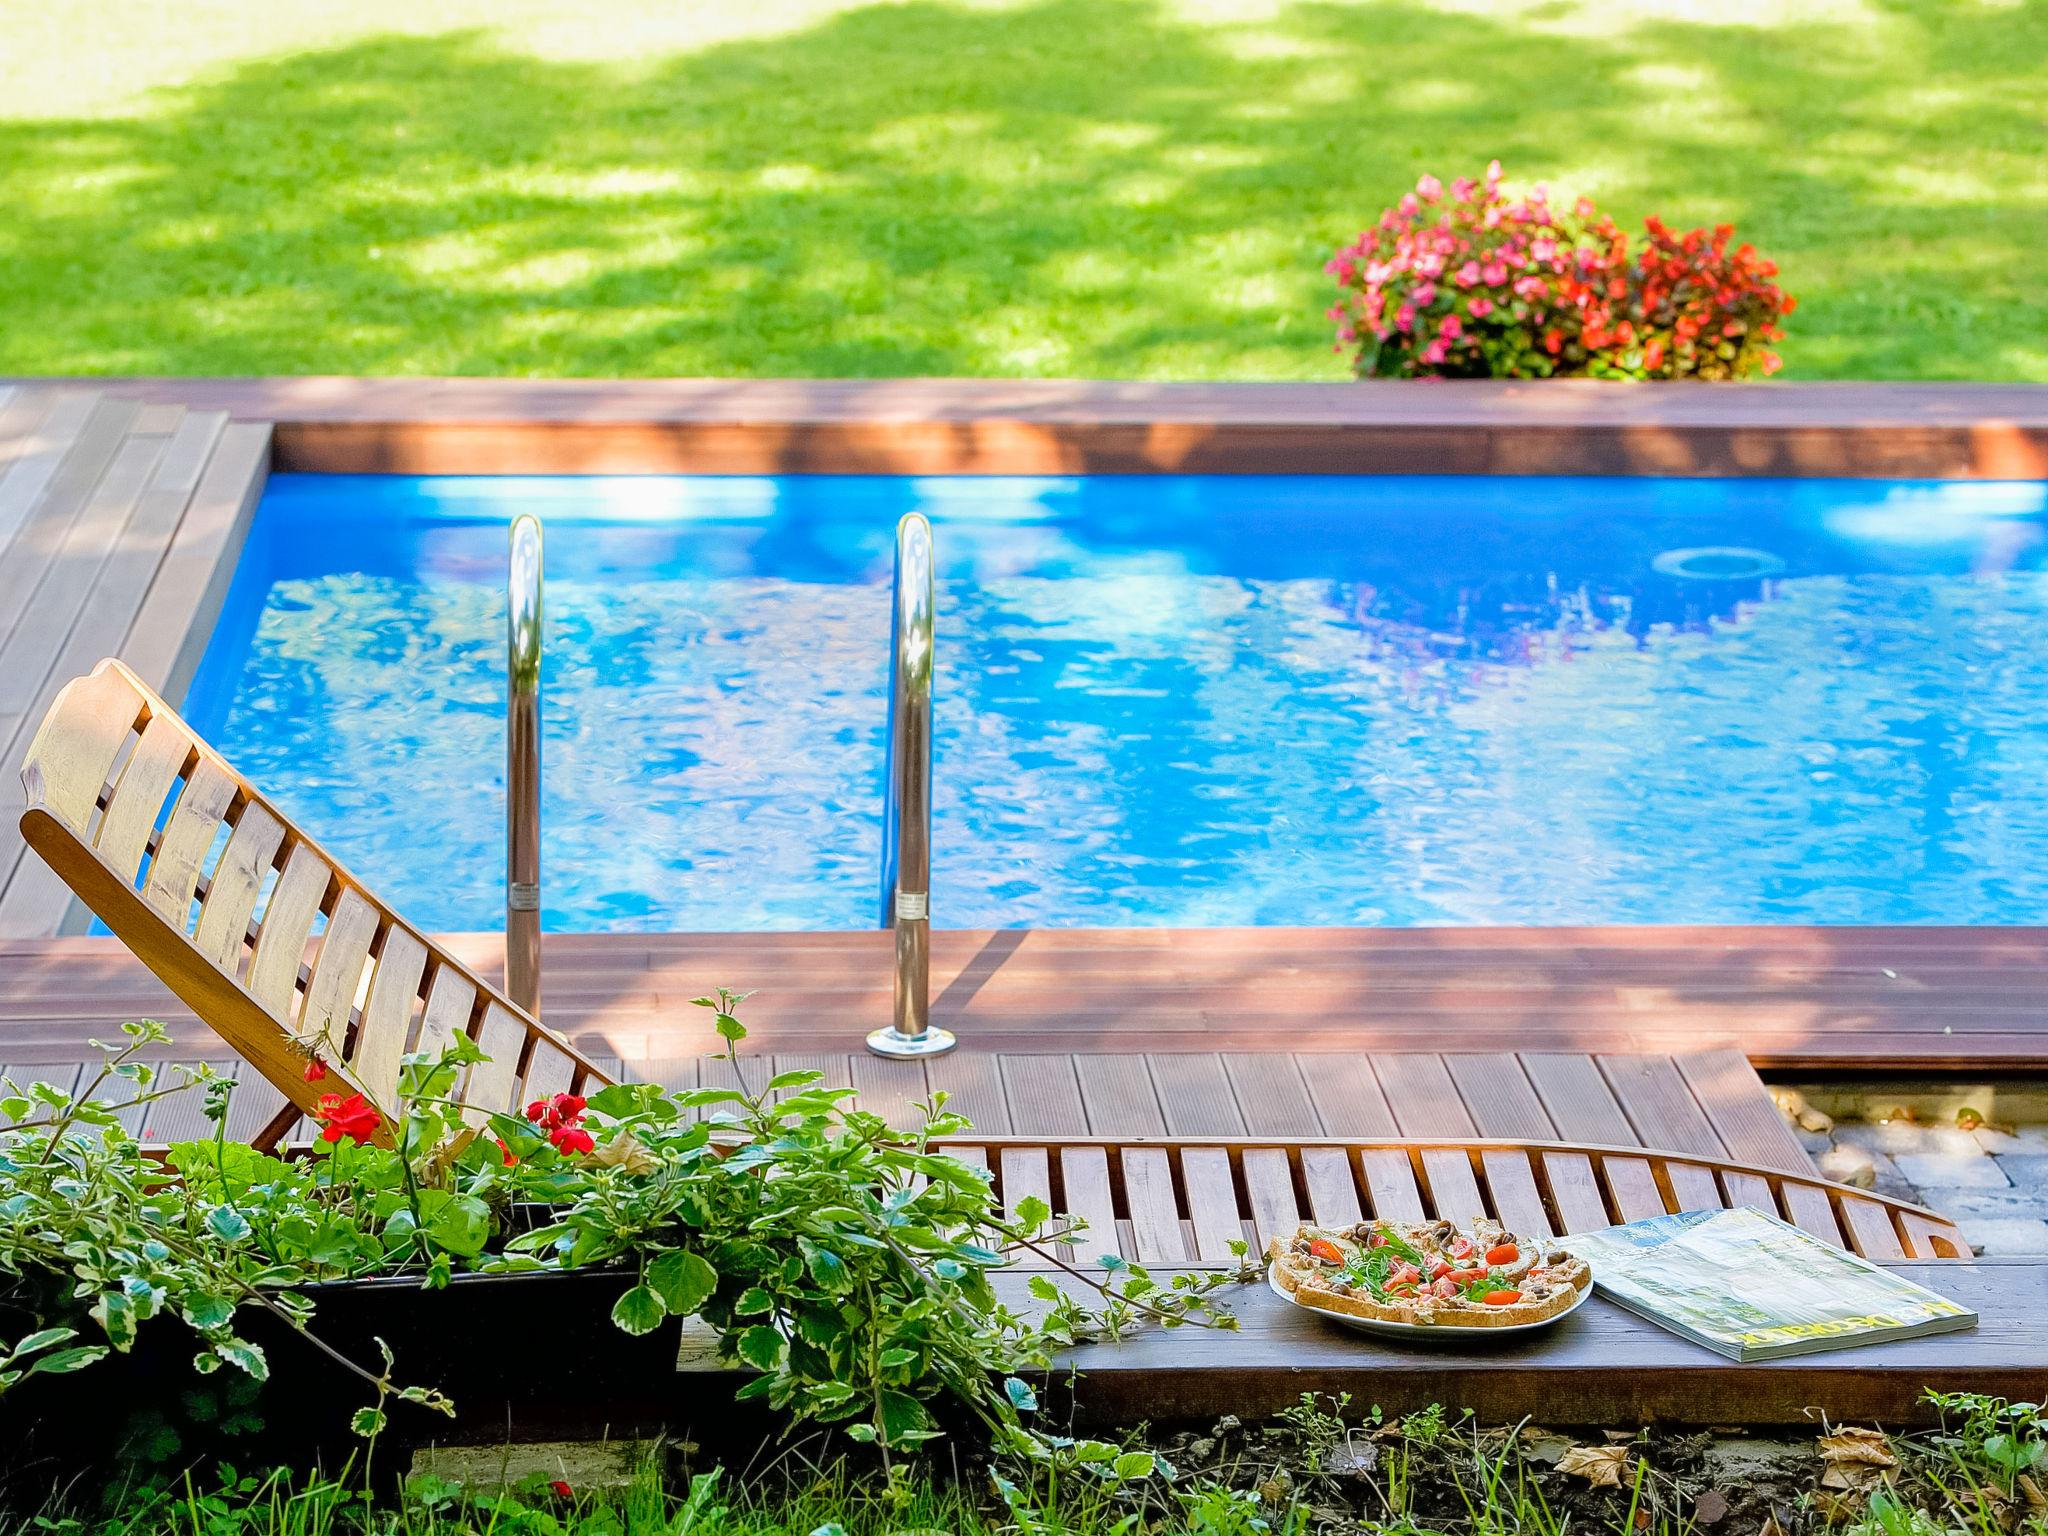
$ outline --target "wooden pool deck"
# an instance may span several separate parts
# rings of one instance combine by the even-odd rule
[[[0,756],[11,780],[35,727],[62,683],[109,655],[122,655],[156,690],[180,698],[205,645],[270,463],[271,431],[266,423],[230,420],[228,411],[119,397],[91,388],[0,384]],[[0,935],[58,933],[72,907],[67,891],[25,849],[10,813],[0,819]]]
[[[1050,1134],[1548,1134],[1732,1154],[1781,1167],[1798,1149],[1765,1105],[1753,1071],[2048,1071],[2048,930],[1767,928],[950,932],[935,935],[934,1015],[967,1041],[961,1054],[920,1067],[881,1063],[858,1050],[861,1034],[888,1016],[889,937],[881,933],[567,936],[548,940],[544,1015],[599,1056],[677,1082],[709,1070],[690,997],[722,983],[761,989],[747,1011],[765,1056],[844,1072],[872,1101],[900,1106],[940,1086],[986,1130]],[[268,471],[622,471],[1012,473],[1143,470],[2030,476],[2048,475],[2048,390],[1997,386],[1613,387],[1189,386],[977,381],[0,380],[0,759],[15,763],[57,684],[113,653],[176,702],[204,645]],[[0,1065],[60,1077],[126,1017],[165,1017],[185,1059],[220,1059],[215,1041],[112,941],[75,937],[82,916],[21,844],[11,816],[0,817]],[[494,938],[462,939],[481,969],[499,964]]]

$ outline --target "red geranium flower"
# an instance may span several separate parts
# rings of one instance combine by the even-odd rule
[[[586,1101],[582,1096],[559,1092],[550,1099],[535,1100],[526,1107],[526,1118],[549,1132],[551,1141],[562,1130],[576,1126],[586,1111]]]
[[[550,1133],[550,1142],[564,1154],[590,1153],[594,1148],[594,1141],[590,1134],[579,1127],[563,1126]]]
[[[502,1138],[494,1138],[501,1153],[503,1166],[508,1168],[516,1165],[519,1160],[512,1152]]]
[[[310,1083],[318,1082],[324,1080],[328,1074],[328,1069],[324,1061],[316,1055],[309,1059],[303,1074],[304,1080]]]
[[[573,1490],[567,1482],[562,1480],[553,1480],[548,1485],[551,1491],[561,1498],[573,1498]]]
[[[343,1137],[365,1143],[372,1139],[380,1123],[380,1116],[361,1093],[344,1097],[334,1094],[321,1095],[313,1118],[323,1126],[322,1140],[331,1143],[339,1142]]]

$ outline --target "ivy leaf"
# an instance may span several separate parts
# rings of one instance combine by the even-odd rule
[[[935,1432],[931,1418],[921,1402],[905,1393],[885,1391],[879,1397],[880,1430],[883,1440],[890,1446],[911,1445],[933,1437]]]
[[[681,1251],[673,1251],[662,1255],[651,1264],[646,1273],[646,1283],[658,1294],[668,1313],[679,1316],[693,1315],[715,1291],[718,1283],[718,1272],[698,1254]]]
[[[118,1291],[101,1292],[89,1314],[99,1323],[114,1348],[125,1351],[134,1341],[136,1330],[136,1322],[133,1305],[125,1293]]]
[[[211,1233],[222,1241],[232,1244],[246,1240],[251,1232],[250,1224],[234,1207],[226,1205],[214,1207],[207,1215],[206,1224]]]
[[[660,1295],[647,1284],[638,1284],[622,1294],[612,1309],[611,1318],[618,1327],[630,1335],[638,1336],[647,1334],[660,1325],[667,1312]]]
[[[1156,1462],[1152,1454],[1141,1451],[1128,1451],[1117,1456],[1111,1465],[1111,1469],[1118,1479],[1127,1481],[1149,1478],[1155,1470]]]
[[[110,1352],[106,1346],[90,1345],[54,1351],[34,1361],[28,1368],[28,1374],[67,1374],[83,1368],[105,1357]]]
[[[268,1380],[267,1358],[260,1346],[239,1339],[232,1338],[215,1342],[214,1351],[223,1361],[240,1369],[255,1381]]]
[[[12,1358],[18,1360],[27,1355],[47,1348],[77,1336],[76,1330],[66,1327],[52,1327],[32,1333],[19,1341],[13,1348]]]
[[[1018,1202],[1013,1213],[1015,1221],[1028,1230],[1034,1230],[1050,1219],[1052,1213],[1049,1204],[1043,1199],[1035,1195],[1027,1195]]]
[[[181,1314],[188,1325],[202,1333],[226,1326],[233,1316],[234,1306],[228,1299],[215,1294],[201,1292],[186,1297],[181,1307]]]
[[[800,1239],[799,1244],[812,1280],[828,1292],[841,1292],[849,1288],[851,1282],[846,1264],[838,1255],[808,1239]]]
[[[381,1410],[373,1407],[365,1407],[356,1410],[351,1419],[351,1428],[356,1435],[366,1438],[373,1438],[384,1429],[387,1421],[386,1416]]]
[[[739,1337],[737,1346],[740,1357],[761,1371],[773,1371],[781,1361],[786,1341],[776,1329],[763,1325],[754,1325],[744,1330]]]
[[[734,1304],[734,1313],[739,1316],[754,1316],[773,1312],[775,1305],[773,1294],[763,1287],[755,1286],[745,1290]]]
[[[1004,1390],[1012,1406],[1019,1412],[1034,1412],[1038,1406],[1038,1401],[1034,1390],[1024,1381],[1016,1377],[1009,1377],[1003,1382]]]

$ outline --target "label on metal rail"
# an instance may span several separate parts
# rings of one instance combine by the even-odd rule
[[[540,906],[539,887],[537,883],[523,882],[510,882],[508,886],[507,905],[508,910],[518,912],[538,911]]]
[[[900,921],[920,921],[928,919],[928,894],[907,892],[898,890],[895,899],[895,916]]]

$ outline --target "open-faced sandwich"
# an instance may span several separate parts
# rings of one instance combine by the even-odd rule
[[[1295,1301],[1308,1307],[1375,1321],[1462,1327],[1500,1327],[1540,1322],[1568,1310],[1591,1283],[1590,1266],[1545,1240],[1521,1241],[1497,1222],[1481,1219],[1464,1232],[1449,1221],[1410,1224],[1376,1220],[1336,1229],[1303,1224],[1291,1237],[1275,1237],[1267,1249],[1275,1280]]]

